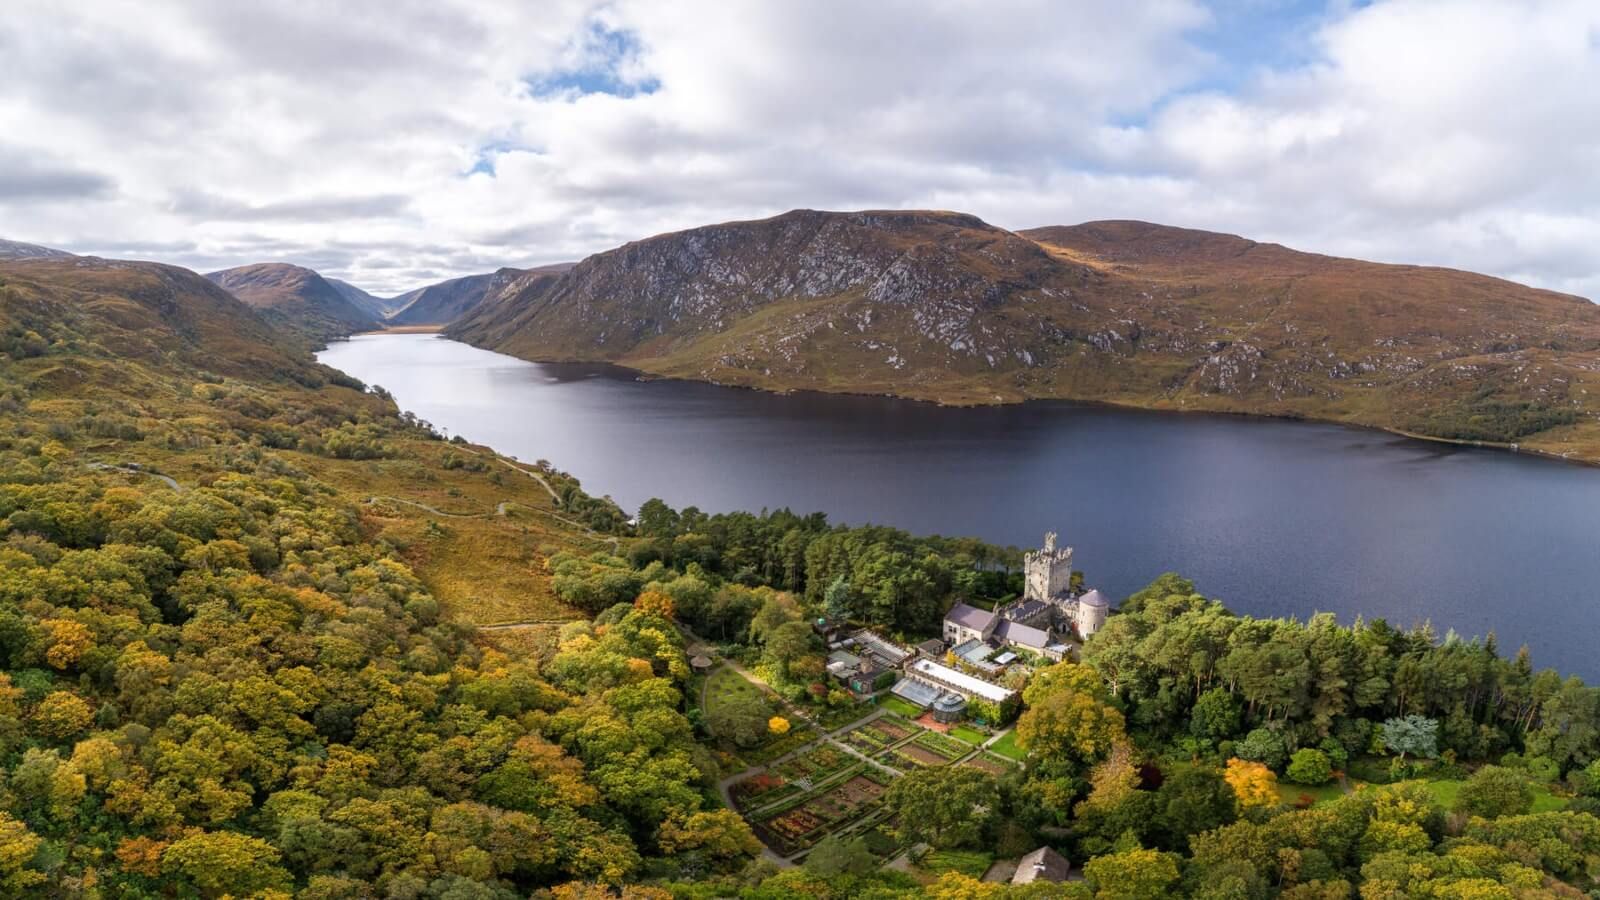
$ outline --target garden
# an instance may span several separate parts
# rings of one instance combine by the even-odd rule
[[[826,785],[765,812],[762,818],[751,824],[762,841],[781,855],[791,856],[812,846],[828,834],[850,827],[877,806],[891,779],[874,767],[864,766]]]

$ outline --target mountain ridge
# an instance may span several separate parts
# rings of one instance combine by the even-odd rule
[[[53,258],[71,258],[74,254],[45,246],[0,238],[0,260],[40,259]]]
[[[1600,460],[1600,373],[1586,355],[1600,349],[1600,308],[1581,298],[1445,268],[1376,263],[1308,253],[1236,236],[1122,219],[1010,232],[962,212],[873,210],[841,213],[797,210],[767,219],[724,223],[653,236],[593,255],[558,277],[520,281],[446,328],[446,336],[532,360],[613,362],[650,374],[777,390],[808,389],[893,395],[958,404],[1060,398],[1162,409],[1186,409],[1325,419],[1457,440],[1535,445],[1548,452]]]

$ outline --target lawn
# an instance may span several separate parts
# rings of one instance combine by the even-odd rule
[[[929,852],[917,865],[921,868],[936,875],[951,871],[959,872],[974,878],[981,878],[993,862],[994,858],[993,854],[981,851],[946,850]]]
[[[728,666],[722,666],[714,671],[708,676],[705,692],[705,710],[708,714],[720,705],[732,700],[758,696],[770,700],[761,689]]]
[[[948,732],[950,736],[973,745],[980,745],[989,737],[985,734],[967,726],[957,725]]]
[[[1452,779],[1445,779],[1426,782],[1426,786],[1437,801],[1447,809],[1454,810],[1459,793],[1465,781]],[[1531,786],[1533,797],[1531,812],[1536,813],[1558,811],[1565,808],[1568,803],[1567,799],[1552,794],[1547,786],[1536,784]]]
[[[1016,745],[1016,733],[1014,729],[1009,731],[999,740],[989,748],[990,751],[1007,758],[1017,761],[1024,761],[1027,755],[1026,751]]]
[[[910,719],[914,719],[921,715],[923,710],[899,697],[893,696],[887,696],[880,702],[884,708]]]
[[[1314,803],[1322,803],[1337,799],[1345,795],[1338,782],[1317,786],[1311,786],[1285,782],[1281,782],[1276,786],[1282,803],[1289,805],[1296,805],[1303,794],[1312,797]]]

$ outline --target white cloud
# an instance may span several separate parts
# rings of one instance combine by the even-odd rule
[[[1312,53],[1294,65],[1222,58],[1207,50],[1221,21],[1197,0],[877,3],[479,2],[244,3],[198,0],[125,4],[14,0],[0,24],[0,235],[83,251],[153,256],[205,269],[274,257],[302,261],[381,292],[474,270],[574,258],[661,230],[805,207],[933,206],[971,211],[1010,228],[1122,216],[1213,228],[1330,252],[1469,267],[1599,296],[1600,109],[1589,96],[1600,79],[1600,9],[1591,2],[1392,0],[1352,8],[1337,4],[1293,33]]]

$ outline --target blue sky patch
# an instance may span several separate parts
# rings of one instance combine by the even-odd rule
[[[630,69],[637,73],[642,46],[636,33],[627,29],[612,29],[599,22],[592,22],[573,42],[578,64],[530,76],[523,80],[535,97],[576,97],[594,94],[603,94],[625,98],[653,93],[660,88],[660,80],[652,76],[639,77],[630,73]]]

